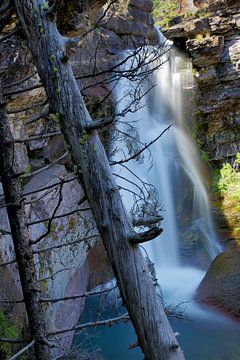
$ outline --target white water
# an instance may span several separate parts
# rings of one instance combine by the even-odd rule
[[[163,63],[159,70],[155,71],[152,82],[157,85],[138,102],[139,111],[127,113],[118,128],[128,134],[130,130],[127,124],[131,124],[136,128],[141,142],[147,144],[155,138],[171,124],[171,128],[163,134],[161,138],[150,147],[152,162],[152,167],[146,157],[143,164],[139,164],[136,160],[132,160],[126,164],[131,172],[120,166],[115,167],[115,173],[126,179],[141,186],[140,182],[132,173],[134,173],[143,180],[154,185],[158,189],[164,219],[161,226],[164,230],[160,237],[145,246],[149,255],[155,266],[163,291],[169,300],[181,301],[190,300],[199,283],[204,275],[204,271],[185,264],[180,254],[181,242],[190,234],[208,257],[212,260],[220,251],[211,217],[207,192],[200,172],[201,164],[196,148],[188,136],[185,129],[187,126],[184,116],[183,91],[193,87],[192,71],[190,62],[176,50],[171,50],[170,60],[167,62],[168,54],[164,54],[161,59]],[[117,85],[115,91],[117,113],[121,113],[127,105],[133,101],[133,93],[138,85],[137,81],[134,82],[124,78]],[[135,200],[129,191],[122,190],[123,201],[130,212]],[[116,161],[128,156],[126,147],[122,141],[119,146],[120,151],[115,157]],[[123,179],[117,178],[118,185],[136,192],[137,188]],[[146,92],[149,82],[145,80],[141,83],[142,93]],[[132,62],[125,64],[125,69],[132,66]]]

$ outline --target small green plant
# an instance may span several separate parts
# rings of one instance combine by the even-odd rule
[[[49,8],[49,4],[47,0],[43,5],[42,7],[44,11],[48,10]]]
[[[240,152],[236,154],[236,158],[235,161],[239,166],[240,164]]]
[[[201,154],[200,154],[202,161],[208,165],[210,165],[210,163],[209,156],[207,152],[203,150],[201,150]]]
[[[152,14],[156,24],[160,26],[164,27],[168,26],[170,20],[179,15],[179,8],[178,1],[171,1],[171,2],[163,0],[154,0],[153,3],[153,10]]]
[[[225,163],[222,167],[221,169],[214,169],[213,172],[213,188],[214,192],[219,193],[219,194],[224,196],[225,195],[234,199],[238,201],[240,201],[240,172],[233,168],[231,164],[227,163]]]
[[[18,333],[15,327],[11,322],[6,315],[4,311],[0,310],[0,337],[13,339],[18,337]],[[0,351],[1,359],[5,359],[3,358],[8,357],[12,354],[11,344],[7,343],[0,343]]]
[[[222,192],[223,192],[227,191],[230,185],[232,184],[234,176],[234,170],[230,164],[229,163],[225,163],[227,164],[224,164],[220,171],[220,177],[218,185],[219,190]]]
[[[56,90],[56,93],[58,96],[61,92],[61,88],[59,86]]]

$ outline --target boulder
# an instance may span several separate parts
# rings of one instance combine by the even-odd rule
[[[235,318],[240,318],[240,279],[239,275],[240,271],[240,248],[233,248],[223,252],[216,257],[199,286],[196,295],[196,299],[201,303],[206,304],[228,314]]]

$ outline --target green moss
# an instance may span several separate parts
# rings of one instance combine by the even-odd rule
[[[77,223],[76,219],[73,217],[72,216],[69,220],[68,227],[68,231],[71,232],[72,232],[76,229]]]

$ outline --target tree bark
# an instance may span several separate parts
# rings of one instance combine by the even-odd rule
[[[45,0],[15,0],[20,21],[26,34],[39,75],[47,93],[51,111],[57,113],[65,139],[69,147],[74,162],[77,166],[79,177],[82,183],[92,211],[98,229],[101,235],[124,301],[137,334],[139,343],[147,360],[175,360],[184,359],[183,355],[163,309],[162,304],[156,292],[145,261],[138,246],[130,244],[129,240],[136,235],[122,202],[118,187],[114,180],[111,169],[102,144],[96,130],[86,134],[85,127],[92,123],[90,116],[86,108],[72,71],[70,64],[66,62],[65,51],[66,40],[58,32],[54,21],[48,17],[44,9]]]
[[[16,171],[14,155],[15,154],[13,137],[11,133],[7,118],[4,111],[4,103],[0,82],[0,173],[5,199],[6,207],[8,215],[14,247],[24,299],[29,322],[30,331],[32,338],[35,342],[35,352],[37,360],[44,360],[49,359],[48,354],[48,350],[44,342],[46,338],[46,333],[44,323],[44,318],[39,301],[39,294],[36,285],[36,278],[33,253],[30,244],[28,231],[26,225],[26,218],[21,195],[21,183]]]

